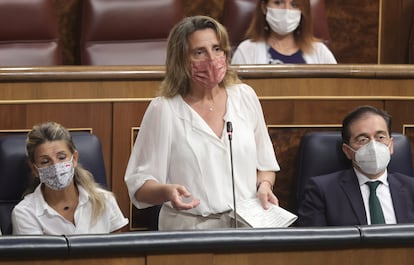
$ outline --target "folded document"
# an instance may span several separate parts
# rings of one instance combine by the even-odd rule
[[[262,206],[258,198],[254,198],[237,202],[236,209],[238,221],[244,223],[249,226],[253,228],[261,228],[284,227],[288,227],[297,219],[296,215],[274,204],[270,204],[270,206],[266,211]],[[235,214],[232,211],[231,215]]]

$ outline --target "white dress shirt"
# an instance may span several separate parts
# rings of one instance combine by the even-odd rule
[[[389,184],[387,180],[387,169],[378,179],[372,180],[367,177],[357,170],[355,168],[354,170],[358,178],[363,199],[366,213],[367,217],[367,223],[371,224],[369,204],[369,200],[370,190],[366,182],[373,181],[379,181],[382,183],[377,187],[376,192],[377,196],[380,202],[386,224],[396,224],[396,218],[391,195],[389,187]]]

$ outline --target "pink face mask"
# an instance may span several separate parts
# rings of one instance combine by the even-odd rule
[[[219,84],[223,80],[227,70],[226,60],[226,56],[219,56],[212,60],[206,59],[208,60],[199,61],[195,62],[191,62],[191,68],[192,80],[196,83],[205,88],[209,88],[210,89],[214,87]]]

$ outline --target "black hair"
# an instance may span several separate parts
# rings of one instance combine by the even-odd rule
[[[358,107],[352,111],[343,119],[342,128],[342,139],[344,143],[349,144],[350,138],[351,136],[350,127],[352,123],[359,119],[363,116],[369,113],[381,116],[385,121],[386,122],[389,135],[391,136],[391,115],[386,112],[386,111],[367,105],[363,105]]]

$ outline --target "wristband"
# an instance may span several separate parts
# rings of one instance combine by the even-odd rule
[[[270,185],[272,192],[273,190],[273,185],[271,181],[267,180],[260,180],[262,181],[258,182],[256,188],[257,188],[256,190],[258,191],[262,183],[266,182],[267,183]]]

